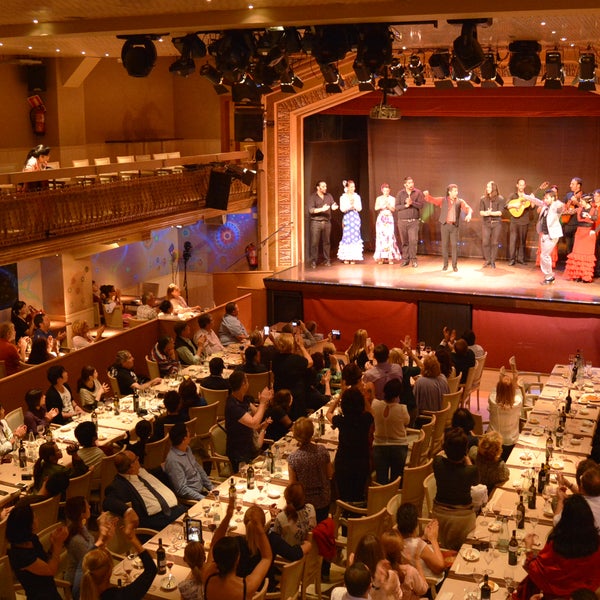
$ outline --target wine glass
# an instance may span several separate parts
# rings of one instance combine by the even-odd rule
[[[268,472],[264,474],[265,488],[265,492],[268,496],[269,492],[269,485],[271,481],[271,477],[269,473]]]
[[[482,552],[482,553],[484,560],[488,566],[488,568],[483,572],[489,575],[488,576],[492,574],[494,570],[489,568],[489,567],[494,558],[494,550],[491,544],[486,551]]]
[[[131,582],[131,573],[133,569],[133,561],[135,558],[135,554],[128,554],[125,558],[123,562],[123,568],[125,575],[125,580],[127,583]]]
[[[265,484],[263,478],[262,473],[257,473],[255,480],[256,486],[258,490],[259,494],[257,498],[257,501],[263,501],[264,499],[262,492]]]
[[[481,573],[477,572],[474,568],[472,576],[475,583],[478,589],[483,580],[483,573]]]
[[[551,507],[550,500],[552,496],[550,484],[546,484],[543,489],[542,494],[542,496],[545,502],[544,507],[544,513],[548,513],[552,512]]]
[[[37,430],[38,436],[39,438],[43,438],[45,430],[45,426],[42,424],[38,425],[37,426]]]
[[[504,573],[504,581],[506,586],[507,594],[507,598],[511,596],[515,589],[514,572],[513,568],[507,568]]]
[[[167,554],[166,560],[166,564],[168,571],[167,575],[162,579],[161,583],[161,587],[165,590],[172,590],[177,587],[177,583],[174,576],[172,574],[171,570],[174,564],[173,555]]]
[[[240,462],[239,465],[238,470],[239,468],[239,473],[240,477],[246,479],[247,475],[247,464],[244,462]]]
[[[215,500],[217,503],[219,502],[220,492],[218,489],[213,489],[212,491],[213,497],[214,495]]]
[[[238,515],[236,519],[236,522],[241,523],[243,520],[242,516],[243,504],[243,496],[240,492],[236,497],[235,504],[235,509]]]
[[[529,520],[531,524],[532,532],[534,540],[534,544],[536,544],[537,536],[535,530],[539,520],[538,517],[533,517],[533,516],[529,518]]]
[[[205,519],[208,520],[211,508],[210,504],[204,504],[202,507]]]
[[[482,516],[481,525],[486,526],[488,525],[487,516],[487,510],[488,504],[487,500],[484,500],[481,504],[481,512]]]

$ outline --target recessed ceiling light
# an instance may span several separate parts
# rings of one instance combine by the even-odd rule
[[[34,48],[32,46],[28,46],[28,49],[31,50]]]
[[[570,46],[570,47],[574,47],[575,45],[575,43],[571,43]]]
[[[254,5],[250,4],[248,5],[248,9],[252,10],[254,7]]]
[[[541,26],[545,26],[546,24],[545,20],[544,22],[543,20],[540,24]]]
[[[0,41],[0,47],[4,46],[3,45],[2,41],[1,43]]]
[[[38,22],[38,19],[33,19],[33,23],[35,24],[38,24],[39,20]]]
[[[109,53],[105,53],[105,57],[109,57]]]
[[[158,42],[162,42],[161,43],[163,42],[163,38],[161,36],[158,40]]]
[[[59,50],[61,49],[57,48],[54,50],[58,53],[61,51]]]
[[[556,34],[556,31],[554,30],[551,31],[552,34]]]
[[[559,39],[563,42],[567,41],[567,37],[562,37]]]

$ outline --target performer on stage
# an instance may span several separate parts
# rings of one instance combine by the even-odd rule
[[[590,196],[583,196],[580,201],[580,205],[576,212],[578,226],[575,235],[573,249],[567,258],[567,262],[565,268],[565,276],[567,279],[586,282],[590,283],[593,279],[596,260],[595,256],[596,236],[594,224],[598,216],[598,210]]]
[[[359,214],[362,209],[361,197],[355,192],[355,184],[353,180],[343,181],[345,191],[340,198],[340,210],[344,215],[342,223],[343,229],[343,233],[338,250],[338,259],[342,260],[346,264],[363,260],[363,241],[361,235],[361,219]]]
[[[331,194],[327,193],[327,183],[322,180],[317,183],[315,192],[311,194],[308,200],[307,205],[310,218],[310,256],[311,268],[316,268],[317,264],[319,248],[319,243],[322,242],[324,261],[325,266],[331,266],[330,257],[331,210],[337,210],[338,206]]]
[[[393,214],[395,210],[396,199],[390,194],[390,188],[389,184],[385,183],[381,185],[382,195],[378,196],[375,202],[375,211],[379,213],[376,222],[376,246],[374,254],[374,258],[378,264],[383,264],[386,258],[389,264],[393,264],[394,260],[398,260],[401,256],[397,244],[395,236],[395,227]]]
[[[511,194],[506,202],[505,207],[510,212],[508,266],[514,266],[516,261],[521,264],[526,264],[526,246],[527,234],[530,218],[530,213],[531,203],[525,193],[526,183],[524,179],[520,177],[516,184],[516,193]]]
[[[570,183],[570,190],[563,199],[565,206],[561,220],[563,231],[563,235],[565,243],[565,257],[569,255],[573,248],[576,232],[579,224],[576,214],[583,196],[582,185],[582,179],[578,177],[573,177]]]
[[[424,191],[425,200],[441,207],[439,219],[441,226],[441,238],[443,262],[443,271],[448,270],[448,246],[451,245],[453,271],[458,272],[457,263],[458,229],[460,220],[461,211],[466,212],[465,221],[470,222],[472,215],[472,209],[467,202],[458,197],[458,188],[456,184],[449,184],[447,188],[447,193],[444,198],[431,196],[428,191]]]
[[[422,192],[418,189],[414,187],[414,182],[411,176],[406,176],[404,180],[404,189],[399,192],[397,196],[397,211],[398,227],[401,245],[400,249],[403,260],[402,266],[408,266],[410,263],[415,269],[418,265],[417,260],[417,252],[420,217],[420,210],[424,204],[425,199]]]
[[[594,225],[595,237],[596,241],[595,248],[595,255],[596,261],[594,271],[594,277],[596,278],[600,277],[600,189],[595,189],[593,195],[593,202],[595,210],[596,218]]]
[[[482,218],[482,246],[484,261],[483,268],[489,267],[496,269],[495,262],[498,250],[498,244],[502,227],[502,211],[505,201],[503,197],[499,194],[497,184],[493,181],[489,181],[486,185],[486,190],[480,201],[480,214]]]
[[[536,229],[540,237],[541,250],[540,259],[540,264],[541,270],[545,277],[541,284],[548,285],[554,282],[555,278],[553,272],[551,254],[563,233],[559,215],[563,212],[564,205],[561,201],[557,199],[555,190],[551,188],[546,190],[543,200],[539,200],[533,196],[528,196],[531,202],[542,208],[537,222]]]

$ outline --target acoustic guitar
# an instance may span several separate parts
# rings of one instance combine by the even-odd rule
[[[531,206],[531,202],[525,197],[521,197],[510,200],[506,206],[510,213],[513,217],[518,218],[522,216],[526,209],[529,209]]]
[[[563,211],[560,217],[561,224],[568,224],[569,221],[572,215],[576,213],[576,209],[580,207],[580,202],[576,196],[572,196],[567,202],[564,207]]]

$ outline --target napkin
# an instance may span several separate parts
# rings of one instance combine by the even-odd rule
[[[479,511],[483,503],[487,503],[488,499],[488,493],[487,486],[483,484],[479,484],[475,486],[471,486],[471,495],[474,507],[475,512]]]

